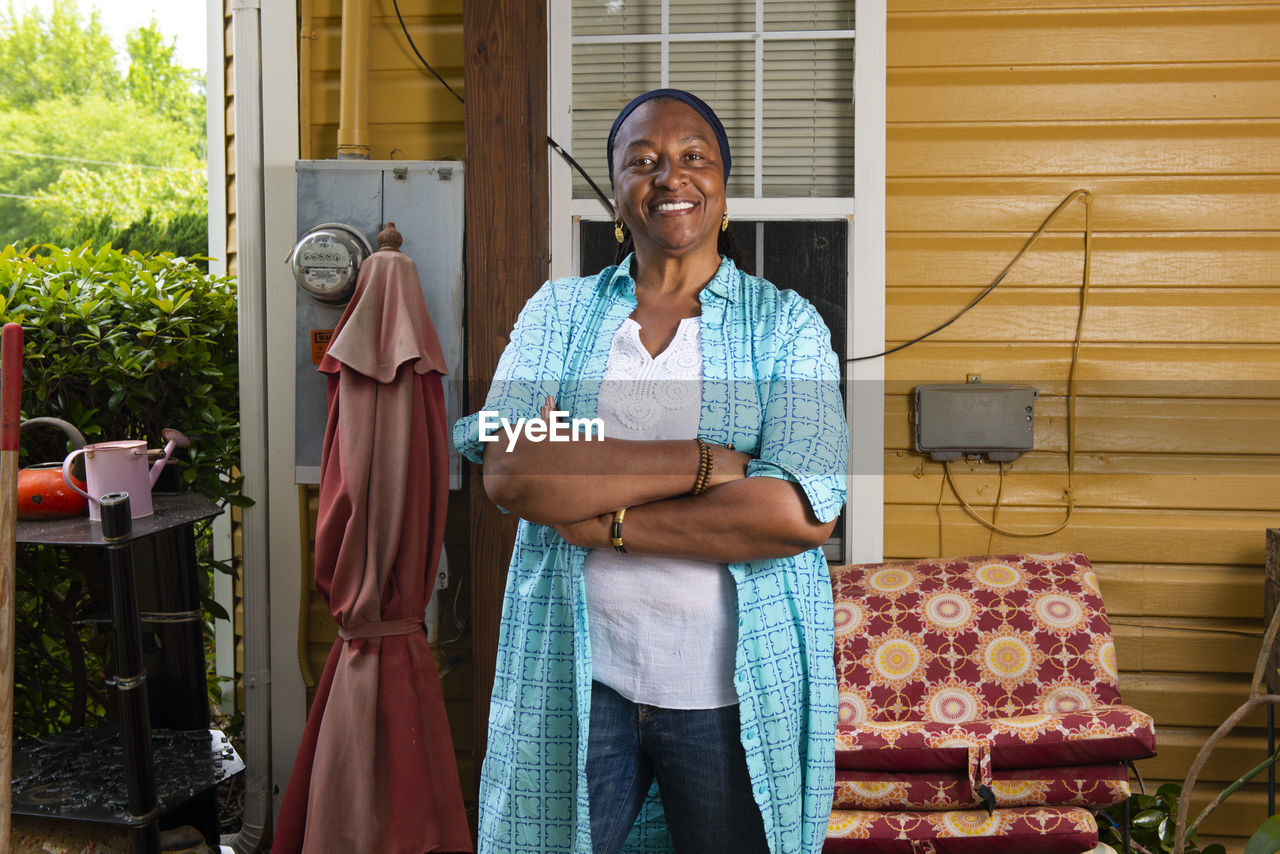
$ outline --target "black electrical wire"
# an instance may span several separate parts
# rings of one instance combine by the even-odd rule
[[[612,218],[616,215],[612,204],[604,193],[578,162],[562,147],[552,138],[548,134],[547,141],[550,146],[575,169],[579,172],[599,198],[609,212]],[[451,88],[440,74],[436,72],[423,56],[416,46],[406,26],[398,6],[398,0],[392,0],[394,9],[401,28],[411,49],[426,69],[461,103],[465,103],[464,98]]]
[[[1088,190],[1078,189],[1067,195],[1047,217],[995,279],[969,303],[940,325],[906,342],[876,354],[846,358],[844,362],[849,363],[881,358],[895,353],[926,339],[951,325],[962,316],[977,305],[1002,282],[1018,261],[1042,235],[1058,214],[1077,198],[1083,199],[1086,207],[1085,291],[1088,286],[1089,252],[1090,237],[1088,223],[1088,211],[1091,200],[1091,195]]]
[[[436,72],[420,53],[408,31],[398,6],[398,0],[392,0],[394,9],[398,20],[410,47],[426,69],[461,103],[465,103],[463,97],[456,92],[444,79],[440,74]]]
[[[986,288],[974,299],[950,318],[935,328],[918,336],[911,340],[876,354],[846,358],[845,362],[856,362],[880,358],[895,353],[926,339],[949,326],[978,304],[1003,281],[1008,272],[1007,268]]]
[[[616,218],[616,212],[611,202],[599,187],[573,157],[548,135],[547,140],[550,146],[559,154],[574,168],[579,172],[599,198],[609,212],[611,218]]]

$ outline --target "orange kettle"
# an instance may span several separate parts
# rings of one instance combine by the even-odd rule
[[[88,502],[86,498],[72,489],[64,480],[61,461],[36,464],[22,469],[18,472],[17,485],[17,517],[22,520],[37,521],[83,515],[88,512]],[[85,438],[77,428],[64,420],[50,417],[39,417],[22,421],[20,429],[24,434],[30,428],[41,426],[55,427],[65,432],[77,450],[85,445]],[[72,471],[73,477],[83,488],[85,476],[82,462],[79,471]]]

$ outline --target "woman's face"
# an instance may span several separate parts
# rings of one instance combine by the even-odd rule
[[[722,216],[726,209],[724,172],[718,144],[712,128],[694,109],[681,101],[657,99],[644,103],[628,116],[617,134],[613,155],[615,199],[619,216],[630,229],[638,254],[654,251],[682,255],[701,250],[715,252]]]

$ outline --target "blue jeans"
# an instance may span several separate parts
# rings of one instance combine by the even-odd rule
[[[593,854],[612,854],[621,850],[656,777],[666,819],[677,852],[695,854],[769,854],[762,818],[755,800],[741,742],[738,706],[704,710],[674,710],[633,703],[600,682],[593,682],[586,772]]]

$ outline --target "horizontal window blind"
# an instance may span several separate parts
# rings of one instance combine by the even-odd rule
[[[853,54],[851,42],[843,40],[791,41],[766,44],[764,51],[763,110],[763,196],[853,196]]]
[[[573,35],[577,36],[596,35],[629,35],[660,33],[662,0],[597,0],[593,2],[574,0],[572,10]]]
[[[720,117],[728,135],[733,159],[733,166],[727,188],[728,196],[753,196],[754,156],[754,46],[748,42],[678,42],[669,47],[670,86],[690,91],[707,101]]]
[[[750,1],[709,3],[704,0],[669,0],[670,31],[676,33],[750,31],[755,30],[755,3]],[[854,0],[821,0],[815,2],[764,2],[764,31],[807,30],[837,30],[854,29]],[[660,21],[661,0],[648,0],[643,5],[654,8]]]
[[[661,86],[661,47],[655,43],[574,45],[573,50],[572,91],[573,155],[605,192],[611,194],[605,148],[610,127],[619,110],[636,94]],[[574,171],[574,198],[589,198],[595,196],[588,184]]]
[[[756,2],[706,4],[683,0],[573,0],[572,113],[574,155],[604,188],[609,180],[604,148],[609,128],[618,111],[633,95],[663,85],[690,90],[709,102],[726,125],[734,160],[728,195],[739,197],[851,197],[853,193],[853,2],[764,2],[762,22],[758,22]],[[588,198],[593,195],[585,181],[574,175],[574,198]]]
[[[574,0],[572,21],[574,35],[630,35],[653,34],[661,32],[663,0]],[[669,31],[676,33],[750,32],[755,29],[755,2],[707,2],[703,0],[668,0]],[[854,3],[849,0],[816,0],[816,2],[764,2],[764,31],[809,30],[845,30],[854,28]]]

